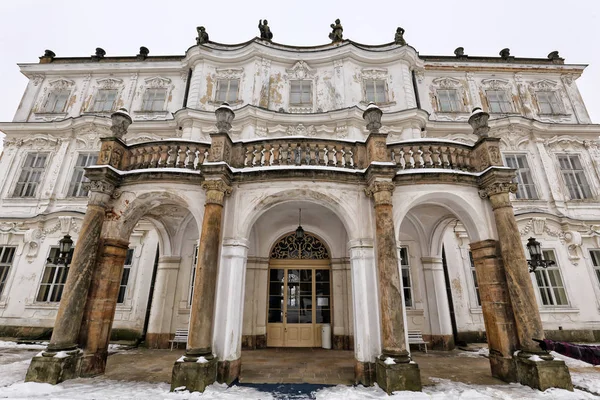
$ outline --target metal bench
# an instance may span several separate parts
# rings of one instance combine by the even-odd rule
[[[168,341],[171,343],[171,351],[173,350],[173,346],[176,342],[178,347],[179,342],[180,343],[187,343],[188,337],[188,329],[178,329],[175,334],[174,339]]]
[[[419,350],[423,344],[424,348],[424,352],[427,353],[427,342],[424,341],[422,335],[421,331],[409,330],[408,333],[408,341],[409,345],[411,344],[415,344],[419,345]]]

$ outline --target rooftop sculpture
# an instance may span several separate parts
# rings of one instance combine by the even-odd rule
[[[269,25],[268,27],[268,22],[265,18],[264,22],[263,20],[259,20],[258,29],[259,27],[260,34],[260,38],[264,40],[271,41],[273,37],[273,33],[271,31]]]
[[[329,37],[332,41],[332,43],[339,42],[343,41],[343,28],[341,24],[340,19],[336,19],[334,24],[331,24],[332,31],[329,35]]]
[[[402,46],[407,45],[407,43],[403,37],[403,35],[405,32],[405,31],[402,27],[398,27],[396,31],[394,42],[397,44]]]
[[[198,35],[196,39],[198,45],[201,44],[205,43],[209,41],[209,36],[205,29],[206,28],[202,26],[198,26],[200,27],[197,27],[197,31]]]

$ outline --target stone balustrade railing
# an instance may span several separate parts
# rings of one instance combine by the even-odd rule
[[[182,168],[194,170],[199,169],[206,159],[210,148],[210,144],[204,143],[189,142],[174,140],[168,141],[150,142],[133,145],[128,147],[129,154],[123,167],[124,170],[131,170],[153,168]]]
[[[472,158],[473,147],[465,144],[447,141],[441,141],[420,140],[387,145],[391,156],[391,161],[395,162],[396,166],[401,170],[431,168],[447,169],[465,171],[476,171],[476,164]]]

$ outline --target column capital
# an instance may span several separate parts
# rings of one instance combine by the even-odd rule
[[[388,181],[373,181],[368,187],[364,189],[365,193],[368,197],[373,197],[375,201],[375,206],[384,205],[392,205],[392,194],[395,188],[394,182]]]
[[[219,179],[215,180],[206,180],[202,183],[202,187],[206,192],[206,204],[214,204],[223,205],[224,197],[229,196],[232,192],[232,187],[227,184],[223,181]]]
[[[510,199],[509,193],[516,193],[517,189],[517,183],[509,182],[497,182],[483,188],[479,190],[479,196],[484,199],[489,198],[493,209],[505,207],[513,207]]]

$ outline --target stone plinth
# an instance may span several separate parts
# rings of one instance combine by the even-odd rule
[[[229,385],[239,377],[241,370],[241,359],[238,359],[230,361],[219,361],[217,364],[217,381],[220,383],[225,383]]]
[[[550,360],[534,361],[526,357],[516,356],[515,361],[516,369],[519,383],[544,391],[550,388],[558,388],[573,391],[573,387],[571,377],[568,369],[563,361],[554,359]]]
[[[376,363],[377,382],[380,387],[389,394],[395,391],[421,391],[422,387],[419,368],[415,362],[406,363],[386,364],[385,361],[379,358]]]
[[[179,361],[175,362],[172,373],[171,388],[171,392],[178,388],[184,387],[191,392],[197,391],[199,392],[203,392],[207,386],[215,382],[217,373],[217,360],[215,359],[209,360],[205,362],[197,362],[198,358],[186,358],[188,361]]]
[[[40,356],[35,356],[32,360],[27,372],[25,382],[32,382],[57,384],[66,380],[77,378],[79,375],[80,362],[82,353],[78,350],[58,353],[45,352]]]

